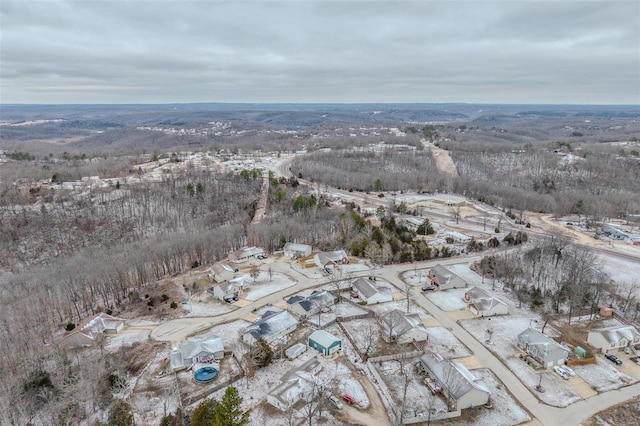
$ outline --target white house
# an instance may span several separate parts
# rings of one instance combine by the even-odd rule
[[[252,258],[256,258],[258,256],[264,256],[265,254],[264,249],[259,247],[244,247],[240,249],[233,252],[229,255],[229,260],[233,262],[243,262],[248,260]]]
[[[296,329],[298,322],[289,312],[285,311],[278,312],[272,311],[266,311],[260,319],[248,326],[242,338],[245,343],[251,345],[255,344],[259,338],[263,338],[267,343],[271,343],[284,336]]]
[[[312,253],[312,249],[311,245],[288,242],[284,245],[283,252],[284,250],[284,255],[290,258],[294,259],[308,256]]]
[[[72,330],[65,333],[62,339],[61,345],[65,347],[72,348],[85,347],[93,345],[96,340],[100,335],[107,334],[116,334],[124,328],[125,320],[111,316],[105,313],[99,313],[85,319]]]
[[[518,335],[518,346],[534,358],[546,368],[559,365],[564,365],[569,353],[569,349],[553,340],[553,339],[532,328],[528,328]]]
[[[429,277],[431,280],[431,284],[437,286],[441,290],[445,290],[453,288],[462,288],[467,287],[467,283],[461,278],[451,271],[440,264],[436,264],[429,272]]]
[[[210,267],[209,278],[214,281],[218,283],[222,282],[227,281],[233,278],[237,270],[233,268],[227,264],[222,262],[216,262]]]
[[[458,410],[478,407],[488,403],[491,394],[486,384],[482,379],[477,377],[461,364],[450,359],[446,359],[437,353],[428,352],[420,358],[420,364],[425,372],[436,381],[449,401],[450,406],[452,410]]]
[[[627,347],[633,347],[636,345],[640,345],[640,334],[635,327],[628,325],[619,325],[610,327],[592,330],[588,332],[587,342],[596,348],[601,350],[606,353],[611,352],[615,352],[623,350]]]
[[[509,309],[507,304],[502,300],[490,295],[486,290],[478,287],[473,287],[465,292],[464,299],[468,306],[469,310],[477,316],[509,315]]]
[[[292,296],[287,301],[287,310],[301,318],[305,318],[309,316],[317,313],[321,310],[327,307],[334,305],[336,301],[336,297],[328,291],[324,290],[323,291],[315,290],[308,297],[296,296]]]
[[[174,349],[170,357],[170,363],[172,370],[176,371],[190,366],[196,363],[208,363],[224,358],[224,346],[222,340],[219,336],[213,336],[205,340],[197,341],[188,341],[184,342],[180,345],[180,349]]]
[[[208,290],[215,298],[223,301],[236,300],[238,299],[243,287],[240,283],[228,281],[229,282],[224,282],[218,283],[213,286]]]
[[[407,314],[400,310],[395,309],[381,315],[382,337],[386,342],[394,341],[400,344],[415,342],[427,341],[428,336],[427,330],[423,325],[421,320],[418,314]]]
[[[267,394],[267,402],[282,411],[285,411],[302,399],[308,402],[317,395],[318,391],[317,386],[318,380],[316,375],[323,367],[317,359],[313,358],[298,368],[291,370],[282,376],[280,383]]]
[[[393,301],[393,293],[390,291],[383,291],[376,285],[374,281],[362,277],[355,280],[352,284],[352,288],[358,295],[359,299],[369,304],[375,304]]]
[[[317,267],[326,270],[331,273],[337,264],[349,264],[349,258],[344,250],[336,250],[338,251],[323,252],[317,253],[314,257],[314,261]]]

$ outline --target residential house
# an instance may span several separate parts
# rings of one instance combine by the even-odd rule
[[[315,330],[308,338],[308,345],[318,351],[324,355],[330,355],[342,349],[342,343],[340,339],[327,332],[323,330]]]
[[[424,219],[416,217],[406,217],[402,219],[402,224],[408,228],[409,229],[415,231],[417,231],[420,226],[424,223]]]
[[[394,341],[400,344],[415,342],[427,341],[428,337],[427,330],[423,325],[421,319],[418,314],[408,314],[398,309],[395,309],[386,313],[381,316],[382,334],[383,339],[388,342]]]
[[[117,318],[105,313],[99,313],[86,318],[72,330],[65,333],[62,339],[61,345],[68,348],[75,348],[92,346],[101,335],[108,334],[116,334],[124,328],[125,320]]]
[[[219,283],[231,280],[234,276],[237,271],[238,270],[233,268],[227,264],[222,262],[216,262],[210,267],[209,278],[213,281]]]
[[[463,279],[452,272],[450,270],[439,264],[438,264],[429,270],[429,277],[431,280],[431,284],[437,286],[441,290],[445,290],[453,288],[462,288],[467,287],[467,283]]]
[[[208,291],[217,299],[223,301],[229,301],[238,300],[240,293],[242,289],[242,286],[236,283],[228,282],[223,282],[213,285]]]
[[[360,299],[368,304],[372,304],[388,302],[393,300],[393,295],[391,291],[384,291],[380,288],[377,285],[374,281],[362,277],[355,280],[352,284],[352,288],[357,294]],[[389,290],[388,288],[383,290]]]
[[[287,310],[298,316],[300,318],[305,318],[315,314],[328,307],[334,305],[336,301],[336,297],[328,291],[324,290],[323,291],[315,290],[308,297],[296,296],[292,296],[287,301]]]
[[[477,316],[481,316],[508,315],[509,311],[508,305],[503,301],[489,294],[486,290],[474,286],[465,292],[464,299],[467,304],[470,311]]]
[[[349,264],[349,258],[344,250],[336,250],[338,251],[323,252],[317,253],[314,257],[314,261],[317,267],[325,270],[330,273],[332,273],[336,266],[340,264]]]
[[[252,258],[256,258],[258,256],[264,256],[265,254],[264,249],[259,247],[244,247],[240,249],[233,252],[229,255],[229,260],[237,263],[246,261]]]
[[[564,365],[569,353],[569,349],[539,331],[532,328],[528,328],[518,335],[518,346],[546,368],[558,365]]]
[[[288,242],[284,246],[284,255],[292,259],[295,259],[308,256],[312,253],[312,246],[305,244],[294,243]]]
[[[217,336],[213,336],[205,340],[197,341],[186,341],[181,344],[179,349],[174,349],[170,357],[170,363],[172,370],[176,371],[190,366],[197,363],[210,363],[224,358],[224,346],[221,337]]]
[[[636,345],[640,345],[640,334],[635,327],[628,325],[618,325],[610,327],[592,330],[588,332],[587,342],[596,348],[597,348],[606,353],[611,352],[615,352],[623,350],[628,347],[634,348]]]
[[[319,391],[318,386],[319,379],[316,377],[318,372],[323,368],[318,359],[312,358],[300,367],[292,370],[283,375],[280,383],[267,394],[267,402],[282,411],[285,411],[301,400],[309,402],[317,396]]]
[[[469,236],[465,234],[458,232],[454,231],[451,231],[447,232],[446,237],[450,237],[453,238],[454,242],[459,243],[467,243],[473,239]]]
[[[629,237],[629,234],[626,233],[614,227],[610,226],[604,226],[600,229],[604,234],[613,239],[620,240],[624,240],[624,239]]]
[[[277,312],[269,310],[263,314],[261,318],[247,327],[242,339],[247,344],[252,345],[256,343],[258,339],[262,338],[268,343],[272,343],[296,329],[298,321],[287,311]]]
[[[482,379],[477,377],[460,363],[443,357],[438,353],[428,352],[420,358],[420,364],[423,369],[432,379],[436,381],[449,403],[450,409],[453,411],[477,407],[481,406],[488,403],[491,394],[486,384]]]

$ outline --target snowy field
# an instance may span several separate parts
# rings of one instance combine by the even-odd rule
[[[187,301],[187,304],[180,304],[179,307],[187,313],[184,316],[188,317],[193,316],[218,316],[238,308],[232,304],[226,303],[216,299],[210,293],[203,293],[198,295],[190,297]]]
[[[255,301],[269,295],[290,287],[296,284],[296,282],[286,275],[275,272],[271,273],[271,279],[268,272],[261,271],[260,273],[253,282],[250,288],[244,298],[250,301]]]
[[[426,344],[430,351],[438,353],[447,358],[456,358],[469,356],[472,354],[465,345],[453,335],[450,331],[443,327],[427,327],[428,337]]]
[[[379,304],[369,305],[368,306],[371,310],[377,313],[377,315],[382,315],[393,310],[397,309],[403,312],[403,313],[407,313],[407,303],[406,298],[405,300],[393,301]],[[425,311],[410,301],[409,306],[409,314],[417,313],[422,319],[431,318],[431,316],[425,313]]]
[[[430,291],[422,293],[426,297],[442,310],[448,312],[466,309],[467,305],[463,298],[467,289],[463,288],[458,289],[453,289],[442,291]]]
[[[150,330],[144,330],[132,332],[128,332],[125,327],[125,330],[115,335],[110,335],[107,337],[104,349],[109,352],[113,352],[117,350],[123,346],[128,345],[135,343],[149,340]]]
[[[605,392],[613,389],[617,389],[628,384],[637,382],[638,380],[626,374],[619,371],[608,361],[604,360],[596,356],[596,363],[582,366],[577,366],[573,367],[574,371],[587,383],[593,388],[599,392]]]

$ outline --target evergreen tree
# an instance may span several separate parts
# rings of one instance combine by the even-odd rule
[[[243,399],[239,394],[237,388],[230,386],[226,390],[224,395],[221,400],[217,405],[215,409],[215,426],[243,426],[249,423],[249,413],[243,413],[242,404]]]
[[[191,426],[213,426],[217,424],[215,422],[216,418],[216,410],[218,405],[218,401],[211,399],[207,398],[198,405],[195,410],[191,418]]]

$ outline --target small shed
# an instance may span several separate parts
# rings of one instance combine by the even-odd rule
[[[307,346],[302,343],[298,343],[288,348],[285,352],[286,357],[290,359],[292,359],[296,358],[303,353],[306,352]]]
[[[308,345],[322,353],[324,355],[330,355],[337,351],[341,349],[342,343],[340,339],[327,332],[323,330],[316,330],[309,336],[308,341]]]

